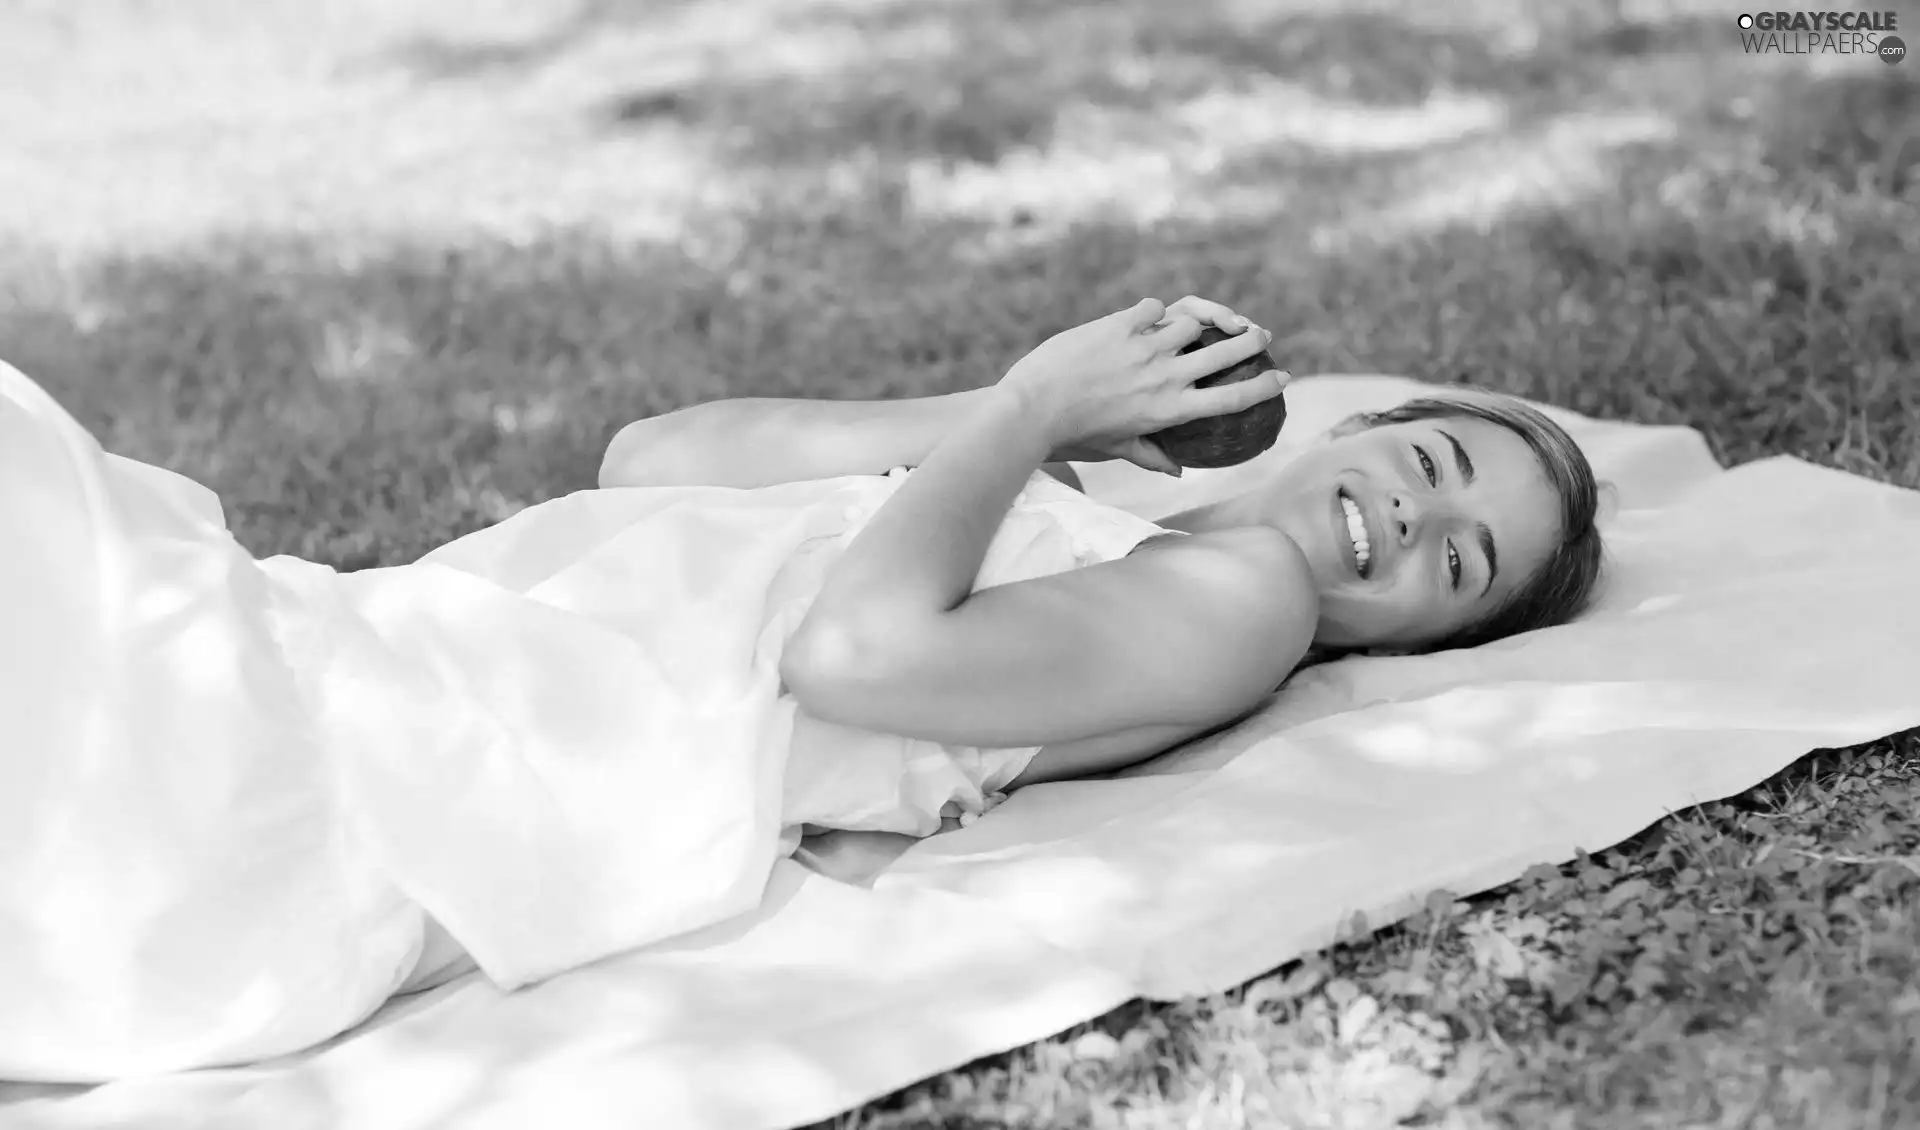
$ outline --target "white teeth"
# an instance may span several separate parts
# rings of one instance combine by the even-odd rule
[[[1356,561],[1360,570],[1364,575],[1370,560],[1370,546],[1367,538],[1364,521],[1357,506],[1352,499],[1343,494],[1340,500],[1344,510],[1349,534],[1353,545]]]

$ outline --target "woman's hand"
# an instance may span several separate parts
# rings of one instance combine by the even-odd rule
[[[1093,461],[1120,457],[1146,468],[1179,475],[1179,467],[1143,436],[1186,420],[1241,411],[1280,393],[1287,376],[1273,371],[1254,379],[1206,389],[1193,389],[1192,382],[1260,352],[1272,336],[1219,304],[1188,296],[1170,307],[1148,298],[1131,308],[1059,333],[1019,360],[998,384],[1019,396],[1048,436],[1059,459]],[[1203,325],[1211,325],[1236,336],[1184,355],[1179,352],[1198,338]]]

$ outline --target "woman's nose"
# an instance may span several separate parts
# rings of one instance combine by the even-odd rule
[[[1389,512],[1387,516],[1390,526],[1390,534],[1403,543],[1409,543],[1418,536],[1425,514],[1423,505],[1404,493],[1392,492],[1389,499]]]

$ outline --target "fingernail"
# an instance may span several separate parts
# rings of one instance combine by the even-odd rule
[[[1236,315],[1234,319],[1235,324],[1242,330],[1250,328],[1251,323],[1247,317]]]

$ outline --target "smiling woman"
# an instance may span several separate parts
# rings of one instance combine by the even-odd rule
[[[754,413],[706,414],[684,437],[719,457],[688,459],[672,427],[633,430],[608,453],[602,488],[546,500],[404,565],[344,573],[290,556],[256,560],[235,540],[211,491],[162,470],[112,456],[32,380],[0,364],[0,528],[34,529],[24,552],[0,555],[0,593],[17,594],[0,660],[0,716],[10,720],[0,771],[0,886],[18,894],[0,917],[0,1015],[35,1016],[33,1026],[0,1026],[0,1078],[82,1083],[265,1058],[323,1041],[466,960],[505,990],[751,911],[807,827],[933,834],[948,820],[980,815],[1011,787],[1120,769],[1249,715],[1315,647],[1412,646],[1546,623],[1577,608],[1598,559],[1591,476],[1562,433],[1513,402],[1426,401],[1339,428],[1255,491],[1163,527],[1073,491],[1041,469],[1051,459],[1167,460],[1145,437],[1186,421],[1244,411],[1282,394],[1283,373],[1201,388],[1198,381],[1264,352],[1272,336],[1221,305],[1189,298],[1167,307],[1152,299],[1054,335],[976,396],[825,412],[838,425],[807,437],[809,413],[786,405],[775,429],[735,426]],[[1195,350],[1203,325],[1234,329]]]
[[[1173,516],[1162,524],[1194,532],[1252,524],[1276,525],[1301,546],[1312,568],[1321,606],[1314,646],[1323,653],[1374,649],[1408,651],[1467,647],[1570,620],[1589,602],[1602,570],[1602,545],[1597,526],[1599,488],[1588,462],[1572,439],[1541,412],[1509,396],[1472,391],[1413,400],[1388,410],[1349,419],[1267,481],[1231,499]]]

